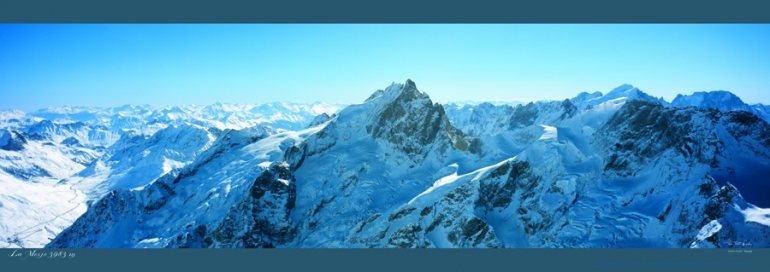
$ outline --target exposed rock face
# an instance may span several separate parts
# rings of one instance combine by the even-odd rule
[[[141,217],[142,213],[150,212],[158,205],[164,204],[167,197],[163,197],[163,192],[158,192],[153,195],[159,196],[146,205],[133,194],[126,190],[115,190],[90,207],[87,213],[80,217],[75,223],[49,243],[46,247],[53,248],[80,248],[103,247],[119,247],[120,243],[125,246],[129,246],[129,241],[120,241],[116,243],[106,241],[105,236],[108,238],[110,233],[131,231],[138,226],[142,222]],[[148,192],[160,189],[166,193],[170,193],[161,184],[146,191]]]
[[[354,244],[363,244],[369,247],[428,248],[441,247],[476,247],[495,248],[504,246],[496,238],[494,229],[483,220],[475,215],[475,211],[485,212],[487,207],[477,205],[484,202],[480,197],[478,191],[478,183],[471,182],[455,189],[431,204],[418,209],[417,207],[408,205],[396,210],[386,217],[378,213],[357,225],[356,232],[348,236],[348,241]]]
[[[214,232],[221,221],[230,219],[238,214],[233,214],[229,217],[219,216],[205,220],[188,218],[203,215],[211,212],[225,214],[228,208],[236,204],[236,198],[217,198],[221,194],[229,194],[231,188],[230,184],[221,187],[203,182],[196,182],[196,178],[209,174],[224,163],[233,159],[228,154],[237,153],[247,145],[265,137],[265,130],[247,129],[238,131],[228,130],[222,133],[215,143],[201,154],[187,167],[171,171],[150,182],[140,190],[128,189],[115,189],[89,207],[88,211],[48,245],[48,247],[132,247],[158,242],[158,235],[166,235],[163,240],[163,247],[191,247],[214,246],[215,242],[228,245],[254,246],[255,240],[250,245],[248,239],[241,237],[241,241],[226,238],[226,222],[220,232]],[[241,178],[245,187],[264,187],[268,174],[282,169],[282,178],[288,171],[284,165],[277,165],[257,178],[257,174],[252,171]],[[171,137],[175,139],[187,139],[186,144],[192,144],[189,140],[203,140],[208,135],[206,130],[188,130],[187,137],[181,137],[172,130],[158,133],[155,138]],[[128,135],[123,137],[124,148],[115,153],[130,153],[130,145],[154,139]],[[177,211],[204,209],[202,214],[184,214]],[[240,207],[250,205],[249,198],[240,199]],[[212,233],[221,233],[222,242],[215,240]],[[251,186],[246,186],[249,175],[254,176]],[[279,188],[269,186],[262,190],[276,190]],[[254,194],[258,194],[259,189],[254,189]],[[189,148],[197,148],[195,143]],[[210,176],[204,180],[212,180]],[[216,199],[216,205],[211,204]]]
[[[286,163],[278,163],[273,165],[255,180],[246,197],[230,209],[223,220],[211,234],[211,240],[207,237],[203,239],[202,247],[241,247],[254,248],[273,247],[286,244],[293,241],[298,231],[296,225],[288,218],[295,205],[296,197],[296,186],[290,170],[290,166]]]
[[[497,208],[507,208],[511,203],[518,189],[521,197],[525,199],[532,197],[533,194],[532,189],[541,180],[537,177],[532,175],[528,161],[514,161],[504,164],[496,169],[485,179],[480,182],[479,196],[475,203],[476,207],[482,207],[486,211],[491,211]]]
[[[27,144],[27,140],[24,136],[19,133],[15,131],[5,130],[0,136],[0,149],[8,151],[20,151],[24,149],[24,145]]]
[[[615,114],[598,133],[609,141],[599,140],[594,144],[609,155],[605,168],[606,174],[624,176],[632,175],[651,161],[663,156],[666,151],[679,152],[689,164],[706,163],[717,169],[721,161],[728,161],[739,154],[726,153],[725,141],[731,142],[752,153],[749,155],[765,160],[770,159],[770,125],[748,112],[742,111],[722,112],[714,109],[708,110],[689,108],[666,108],[659,104],[636,100],[629,102]]]
[[[366,125],[366,131],[376,139],[382,139],[398,147],[409,157],[419,163],[428,155],[430,147],[445,148],[447,144],[464,151],[468,149],[468,144],[461,131],[451,126],[442,106],[438,104],[433,104],[427,94],[418,92],[414,81],[409,80],[398,89],[391,87],[383,94],[381,100],[392,99],[388,101],[383,101],[379,106],[372,121]]]

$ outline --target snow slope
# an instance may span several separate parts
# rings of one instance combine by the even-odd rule
[[[93,162],[80,172],[59,182],[61,184],[73,185],[73,187],[86,192],[91,199],[98,199],[108,192],[119,188],[136,188],[141,187],[172,171],[179,169],[191,163],[202,152],[209,148],[217,137],[205,128],[195,125],[184,125],[179,127],[171,126],[161,130],[150,136],[131,133],[125,133],[121,139],[106,151],[106,155]]]
[[[202,243],[191,235],[210,229],[223,219],[229,208],[236,204],[249,194],[252,183],[259,175],[273,164],[280,164],[282,156],[281,148],[285,148],[322,129],[323,125],[297,132],[287,131],[265,137],[250,130],[226,130],[212,146],[201,154],[188,166],[165,174],[148,185],[134,189],[121,189],[113,190],[95,204],[66,231],[61,234],[49,246],[65,245],[69,247],[164,247],[170,244],[182,247],[190,243]],[[178,232],[191,234],[178,236]]]
[[[83,193],[64,185],[50,185],[45,182],[37,183],[32,183],[24,181],[0,171],[0,222],[0,247],[7,248],[29,247],[36,248],[42,248],[64,229],[70,226],[72,222],[85,212],[87,208],[83,204],[85,197]]]

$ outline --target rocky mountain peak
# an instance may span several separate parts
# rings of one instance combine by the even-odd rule
[[[405,84],[391,86],[383,93],[383,98],[393,98],[380,102],[373,113],[374,117],[366,126],[366,131],[374,137],[402,147],[404,152],[409,154],[425,156],[432,143],[438,141],[440,146],[442,142],[462,150],[466,150],[468,145],[463,138],[463,134],[459,129],[455,128],[450,124],[443,107],[433,103],[426,93],[420,93],[413,81],[407,80]]]
[[[0,137],[0,149],[10,151],[19,151],[24,149],[24,145],[27,144],[26,138],[18,132],[5,129]]]
[[[417,88],[415,82],[410,79],[407,79],[404,85],[404,90],[417,90]]]

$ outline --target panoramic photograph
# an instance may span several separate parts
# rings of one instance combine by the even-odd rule
[[[0,35],[0,248],[770,248],[770,25],[732,24],[475,24],[1,24]]]

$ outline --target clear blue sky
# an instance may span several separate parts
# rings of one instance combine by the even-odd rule
[[[570,98],[583,91],[604,93],[624,83],[631,84],[654,96],[662,96],[670,101],[677,93],[690,94],[697,91],[726,90],[738,94],[745,102],[770,104],[770,25],[295,25],[0,25],[0,110],[13,108],[30,111],[50,106],[118,106],[126,104],[165,105],[227,103],[258,103],[274,101],[360,103],[374,91],[411,78],[437,102],[465,100],[533,100]]]

